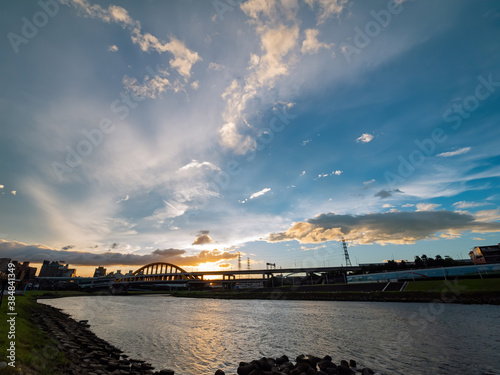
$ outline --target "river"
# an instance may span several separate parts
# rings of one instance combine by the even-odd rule
[[[359,366],[366,366],[386,374],[500,374],[500,306],[429,303],[402,303],[368,302],[262,300],[230,300],[179,298],[162,295],[144,295],[140,296],[107,296],[73,297],[39,301],[63,310],[77,320],[88,320],[94,333],[121,349],[130,357],[150,362],[157,370],[169,368],[175,370],[177,375],[212,375],[218,368],[235,375],[238,363],[264,357],[278,357],[286,353],[293,361],[298,354],[310,354],[322,357],[329,354],[337,364],[342,359],[355,359]]]

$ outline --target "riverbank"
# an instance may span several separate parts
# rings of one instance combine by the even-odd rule
[[[178,297],[201,298],[244,299],[289,300],[310,300],[343,301],[392,302],[414,302],[427,303],[434,302],[468,304],[483,304],[500,305],[500,277],[490,279],[476,279],[418,281],[410,282],[406,285],[401,284],[405,289],[401,292],[399,284],[395,290],[387,291],[371,290],[370,286],[377,285],[384,286],[384,284],[359,284],[359,290],[344,291],[346,285],[322,285],[301,287],[295,286],[281,287],[250,290],[241,290],[183,291],[172,292],[172,296]]]
[[[38,298],[52,298],[89,295],[88,293],[82,294],[78,292],[57,292],[53,293],[37,292],[29,292],[24,295],[16,295],[15,337],[10,339],[7,335],[0,337],[0,347],[7,349],[13,340],[15,344],[13,353],[15,358],[10,365],[1,358],[0,363],[0,369],[3,374],[70,375],[85,374],[89,375],[110,374],[146,374],[150,375],[154,374],[173,375],[174,371],[168,370],[154,371],[153,367],[144,361],[131,359],[118,348],[114,347],[93,333],[85,321],[77,322],[68,315],[53,307],[36,302]],[[0,323],[0,331],[7,333],[8,329],[4,318]],[[7,303],[2,303],[1,312],[2,316],[7,316]]]

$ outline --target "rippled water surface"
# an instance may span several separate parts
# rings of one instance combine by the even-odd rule
[[[92,329],[97,335],[118,347],[133,358],[147,360],[158,370],[166,368],[174,369],[178,375],[212,375],[218,367],[233,375],[240,361],[248,361],[265,356],[276,357],[286,353],[291,359],[300,354],[331,355],[335,361],[354,359],[362,366],[367,366],[387,374],[500,374],[500,306],[480,305],[454,305],[415,303],[388,303],[366,302],[194,299],[151,296],[109,296],[73,297],[42,301],[68,313],[78,320],[88,319]]]

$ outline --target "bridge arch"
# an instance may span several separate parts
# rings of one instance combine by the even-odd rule
[[[198,279],[197,277],[188,273],[187,271],[180,267],[171,263],[163,262],[154,262],[141,267],[135,271],[129,277],[131,281],[150,280],[163,280],[161,281],[170,280],[189,280]],[[124,279],[121,280],[125,281]]]

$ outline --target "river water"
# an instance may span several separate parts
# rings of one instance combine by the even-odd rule
[[[330,355],[334,361],[355,359],[359,366],[366,366],[386,374],[500,374],[500,306],[421,303],[260,300],[227,300],[178,298],[162,295],[144,295],[140,296],[108,296],[72,297],[40,301],[61,309],[78,320],[88,320],[94,333],[121,349],[129,356],[149,362],[158,370],[169,368],[175,370],[177,375],[212,375],[219,368],[234,375],[239,362],[265,357],[278,357],[285,354],[294,359],[298,354]]]

